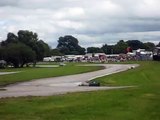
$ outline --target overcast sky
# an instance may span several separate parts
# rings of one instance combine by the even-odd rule
[[[76,37],[79,41],[81,46],[86,47],[91,46],[95,46],[99,47],[106,43],[107,44],[114,44],[121,39],[126,40],[137,39],[143,42],[148,42],[148,41],[156,43],[160,42],[160,0],[0,0],[0,41],[6,39],[7,32],[17,33],[18,30],[29,30],[38,33],[40,39],[41,39],[48,43],[52,48],[56,47],[58,38],[65,35],[72,35]]]

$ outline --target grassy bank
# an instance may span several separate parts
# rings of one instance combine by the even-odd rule
[[[157,84],[159,82],[160,78],[160,62],[153,61],[149,61],[143,62],[139,61],[141,62],[133,62],[140,65],[141,66],[135,69],[132,69],[128,71],[122,72],[120,74],[118,73],[103,77],[96,79],[96,80],[100,81],[102,85],[116,86],[123,85],[130,85],[145,86],[149,86],[155,83]],[[132,62],[131,62],[132,64],[134,63]]]
[[[121,85],[133,85],[138,86],[133,88],[115,90],[103,91],[90,92],[82,93],[76,93],[64,95],[45,97],[28,97],[20,98],[0,99],[0,118],[4,120],[160,120],[160,77],[160,62],[140,62],[140,67],[135,69],[104,77],[98,79],[105,85],[110,85],[114,86]]]
[[[26,81],[34,79],[44,78],[60,76],[76,74],[82,73],[89,72],[101,69],[103,69],[103,67],[97,66],[88,66],[90,67],[82,66],[77,66],[77,64],[67,64],[69,65],[59,67],[57,68],[15,68],[5,69],[1,69],[0,72],[12,71],[13,72],[20,71],[19,73],[7,75],[0,75],[0,86],[1,86],[13,83],[19,82]]]

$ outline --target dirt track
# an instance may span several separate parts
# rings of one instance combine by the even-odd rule
[[[130,86],[111,87],[96,87],[78,86],[80,83],[91,80],[95,78],[119,72],[127,70],[133,66],[137,67],[139,65],[135,64],[128,64],[124,65],[120,64],[92,64],[92,66],[98,65],[99,66],[105,66],[105,69],[87,73],[73,75],[57,77],[41,79],[31,81],[27,82],[24,82],[7,86],[1,89],[7,89],[4,91],[0,91],[0,98],[9,97],[29,96],[46,96],[60,94],[64,94],[69,92],[88,91],[101,90],[116,89],[129,87]]]

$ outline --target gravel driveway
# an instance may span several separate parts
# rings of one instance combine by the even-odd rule
[[[116,89],[130,87],[130,86],[111,87],[93,87],[83,86],[79,86],[80,83],[91,80],[95,78],[101,77],[107,75],[108,75],[119,72],[124,71],[129,69],[133,66],[137,67],[139,65],[135,64],[112,64],[91,64],[86,66],[104,66],[105,68],[105,69],[92,72],[91,72],[80,74],[65,76],[49,78],[33,80],[28,82],[24,82],[15,84],[9,85],[6,87],[1,88],[6,90],[4,91],[0,91],[0,98],[9,97],[31,96],[48,96],[52,95],[63,94],[71,92],[88,91],[101,90]]]

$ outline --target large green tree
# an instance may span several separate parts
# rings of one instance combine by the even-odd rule
[[[155,44],[151,42],[146,42],[148,43],[144,43],[145,49],[149,51],[153,51],[155,47]]]
[[[0,48],[0,60],[4,60],[4,49],[1,45]]]
[[[145,45],[143,44],[144,43],[138,40],[129,40],[125,43],[127,43],[129,47],[130,47],[134,50],[141,49],[145,49]]]
[[[56,56],[62,56],[63,54],[57,49],[52,49],[51,51],[51,55]]]
[[[97,47],[88,47],[87,49],[87,53],[103,53],[103,50],[101,48]]]
[[[38,37],[37,33],[33,33],[32,31],[24,30],[20,30],[18,33],[18,37],[19,41],[23,43],[32,48],[32,51],[33,49],[36,53],[36,59],[37,61],[41,61],[44,57],[49,56],[50,56],[50,47],[43,41],[38,39]]]
[[[1,51],[0,53],[0,57],[7,61],[12,63],[16,67],[20,67],[18,66],[24,67],[22,66],[28,62],[33,62],[33,59],[34,57],[34,63],[36,63],[36,61],[40,61],[43,60],[44,57],[49,56],[50,56],[50,48],[47,43],[46,44],[43,40],[39,40],[38,37],[37,33],[33,33],[32,31],[24,30],[19,30],[17,36],[13,33],[8,33],[7,38],[4,42],[3,40],[1,44],[1,48],[3,51],[7,51],[5,53],[5,58],[4,55]],[[33,58],[31,56],[32,54],[33,56]],[[16,56],[16,58],[13,57]],[[25,49],[22,48],[24,47]]]
[[[78,39],[70,35],[66,35],[68,36],[61,37],[59,38],[57,48],[61,53],[65,55],[74,54],[78,55],[79,54],[85,54],[85,48],[81,47],[79,44],[79,43]]]
[[[114,53],[118,54],[121,53],[126,53],[126,50],[128,46],[127,43],[122,40],[121,40],[118,42],[117,43],[114,47]]]
[[[37,56],[37,60],[42,60],[43,58],[51,55],[51,50],[49,46],[48,47],[48,43],[47,45],[43,40],[39,40],[38,42],[37,40],[36,47],[37,47],[35,51],[36,51]]]
[[[9,32],[7,35],[7,39],[6,40],[1,42],[1,45],[2,47],[5,46],[10,43],[17,43],[18,41],[18,37],[13,33]]]
[[[114,54],[114,45],[110,45],[104,44],[101,48],[104,52],[106,54]]]
[[[7,63],[11,63],[13,66],[17,68],[18,67],[23,67],[24,65],[35,61],[36,55],[34,51],[29,47],[26,45],[22,43],[18,42],[19,43],[12,43],[6,44],[8,45],[4,47],[3,52],[3,57],[5,61],[6,59]]]

